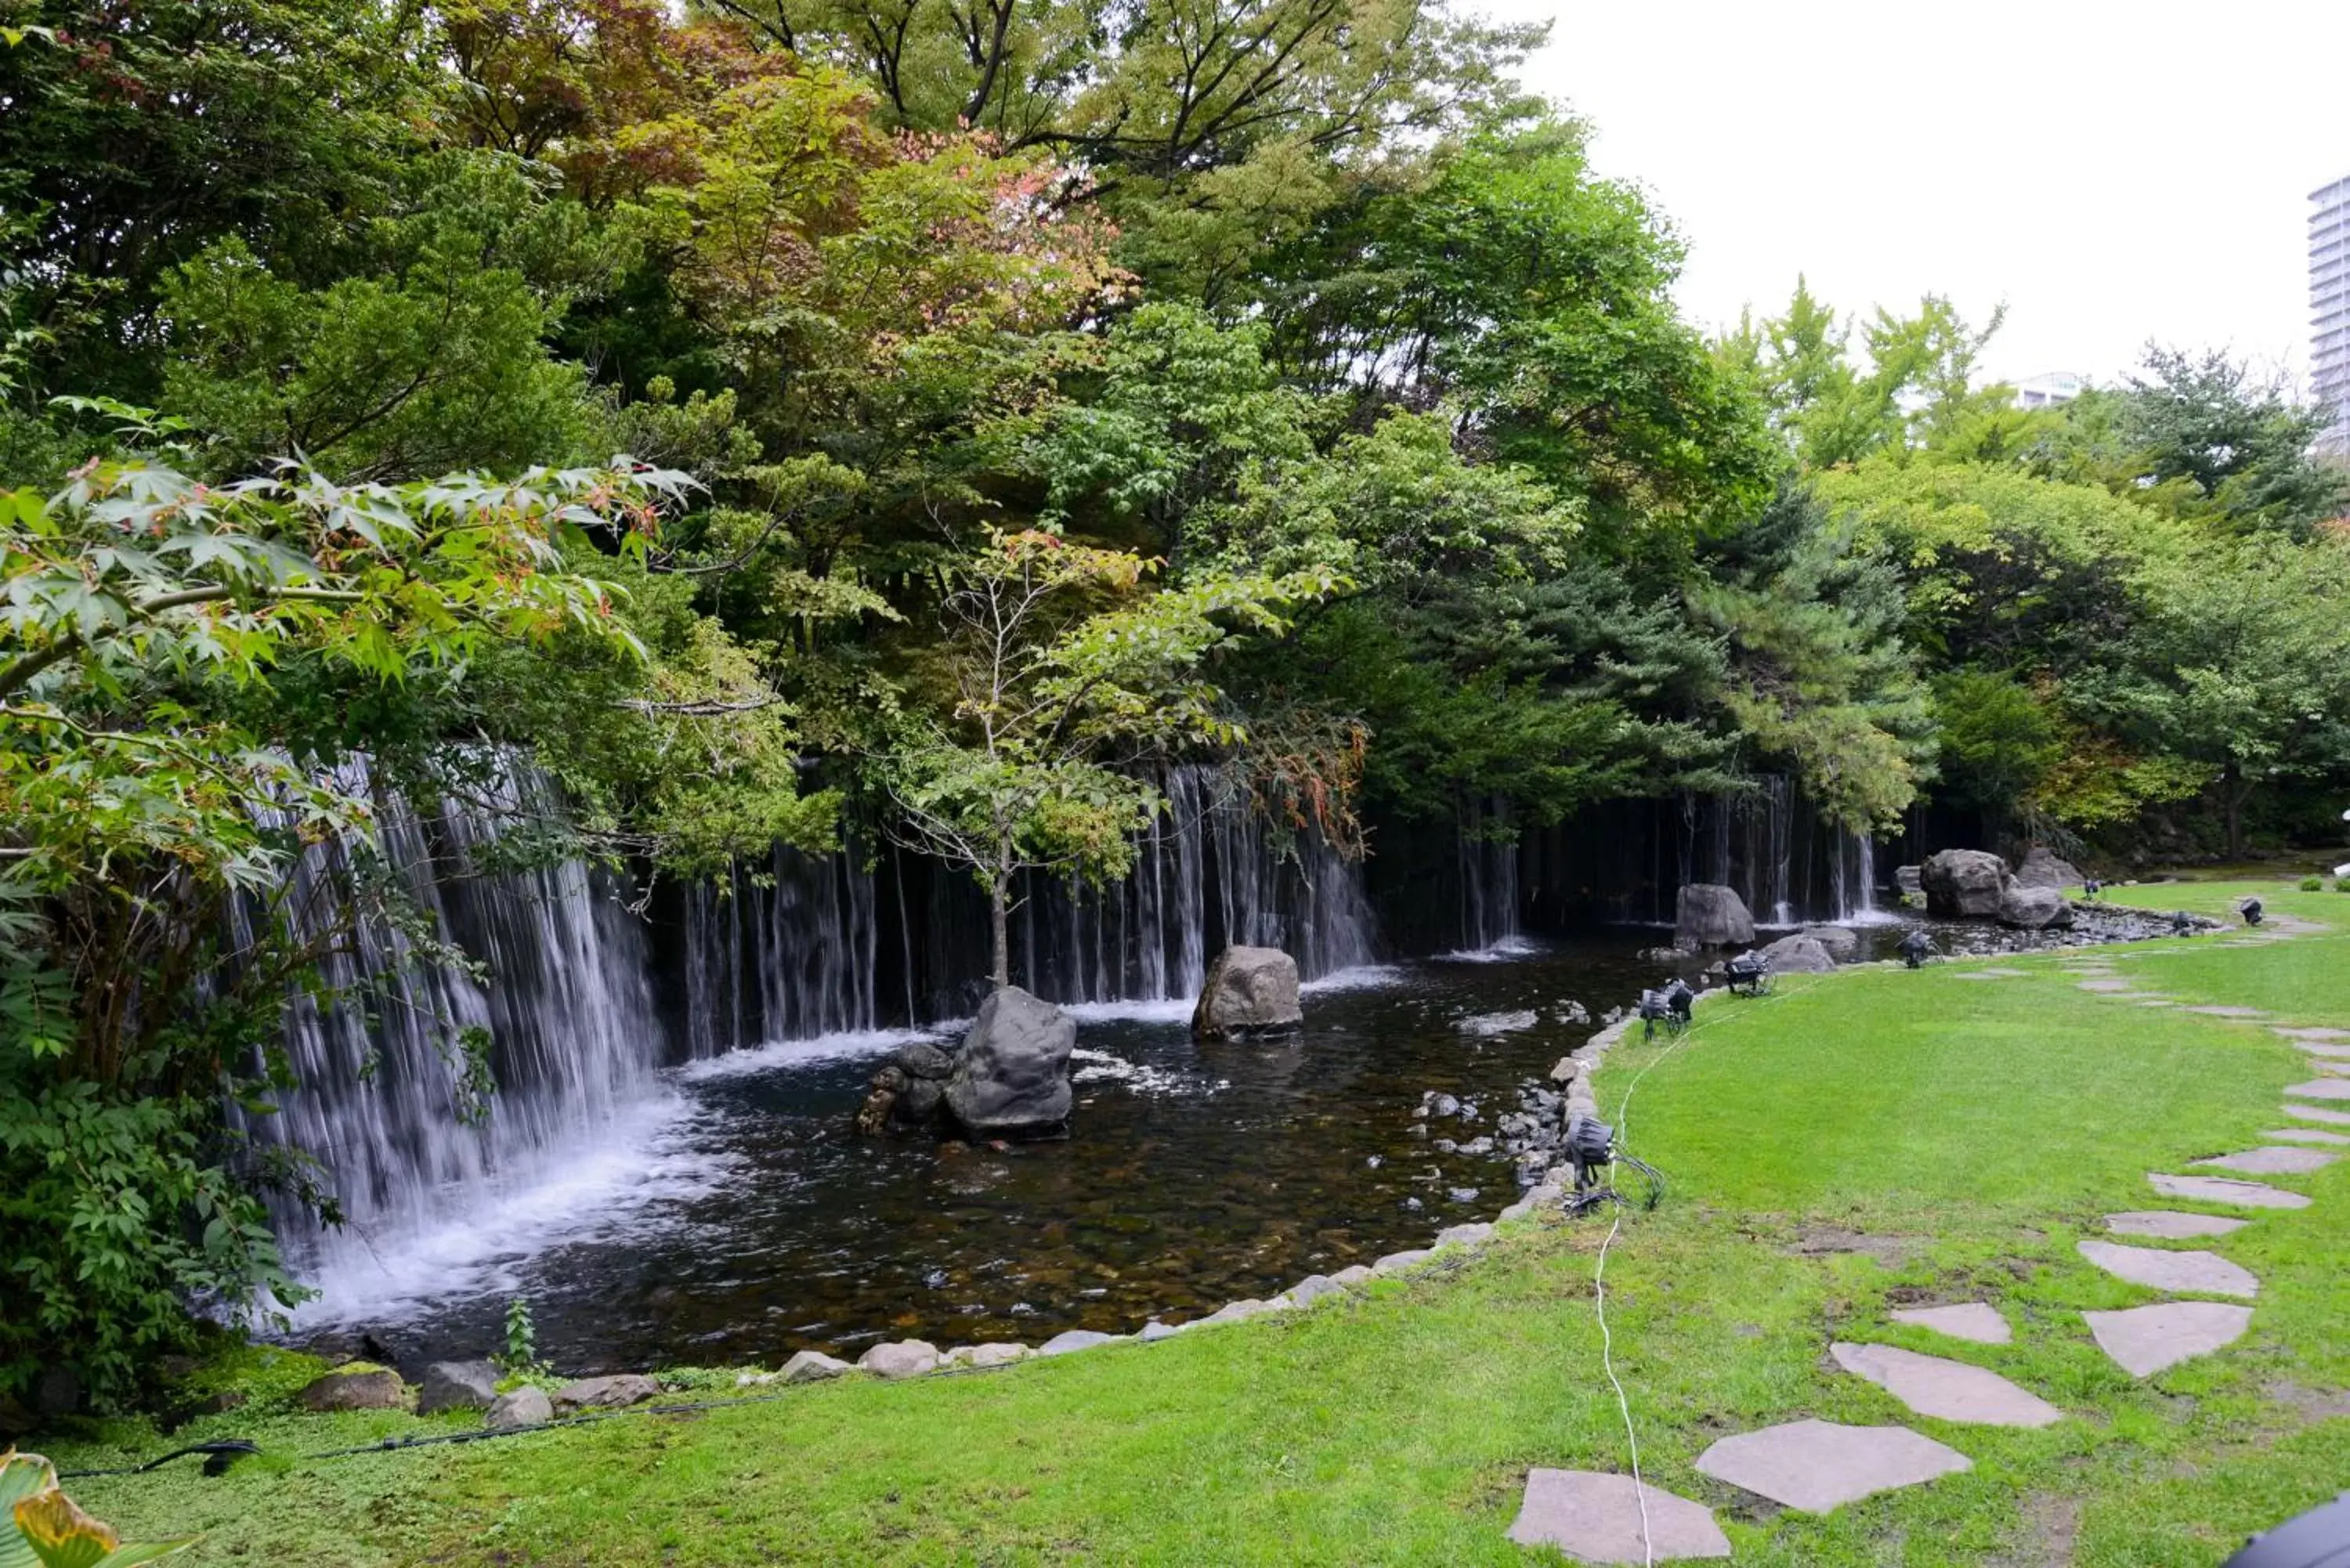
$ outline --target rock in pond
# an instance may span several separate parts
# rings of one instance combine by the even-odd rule
[[[659,1384],[651,1377],[637,1374],[625,1374],[577,1380],[557,1389],[551,1397],[556,1409],[564,1415],[584,1408],[622,1408],[656,1398],[660,1391]]]
[[[849,1363],[816,1351],[804,1350],[794,1354],[781,1368],[779,1376],[787,1386],[838,1377],[853,1369]]]
[[[2001,924],[2016,929],[2033,930],[2069,928],[2073,922],[2073,911],[2060,891],[2053,887],[2037,887],[2011,882],[2002,888],[1996,914]]]
[[[1751,913],[1738,893],[1731,887],[1711,884],[1691,884],[1681,887],[1677,896],[1676,946],[1686,949],[1750,944],[1755,936]]]
[[[1857,933],[1847,927],[1833,925],[1811,925],[1804,928],[1797,935],[1816,941],[1838,962],[1848,962],[1857,958],[1860,949],[1860,939]]]
[[[485,1360],[432,1364],[426,1368],[418,1400],[417,1414],[425,1415],[459,1408],[485,1409],[496,1400],[498,1374],[494,1366]]]
[[[525,1386],[499,1397],[490,1405],[484,1419],[484,1425],[493,1429],[506,1430],[546,1424],[555,1418],[555,1413],[547,1396],[538,1388]]]
[[[2068,887],[2085,886],[2085,874],[2044,846],[2034,846],[2030,848],[2014,874],[2014,880],[2022,887],[2061,890]]]
[[[313,1381],[299,1392],[298,1402],[307,1409],[317,1412],[392,1409],[406,1408],[408,1387],[397,1373],[387,1369],[332,1372]]]
[[[963,1041],[944,1095],[948,1113],[976,1138],[1013,1136],[1047,1136],[1065,1130],[1074,1103],[1067,1061],[1076,1041],[1076,1023],[1067,1014],[1015,985],[998,989],[984,1001]]]
[[[1192,1032],[1201,1039],[1217,1040],[1276,1037],[1299,1033],[1304,1024],[1296,962],[1286,953],[1273,948],[1234,945],[1225,948],[1211,964],[1192,1019]]]
[[[939,1366],[941,1358],[936,1347],[926,1342],[916,1340],[876,1345],[865,1352],[858,1363],[859,1366],[886,1379],[897,1379],[919,1376],[931,1371]]]
[[[1799,933],[1779,939],[1760,950],[1761,954],[1769,960],[1773,973],[1823,973],[1834,971],[1837,960],[1819,940]]]
[[[944,1080],[951,1076],[955,1064],[955,1056],[934,1043],[917,1040],[901,1044],[892,1052],[889,1060],[911,1080]]]
[[[1919,876],[1929,912],[1940,918],[1995,919],[2000,915],[2001,897],[2009,878],[2005,862],[1997,855],[1977,850],[1950,849],[1938,852],[1920,864]]]

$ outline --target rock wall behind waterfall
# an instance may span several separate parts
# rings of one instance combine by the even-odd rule
[[[1736,888],[1760,922],[1783,925],[1804,921],[1868,919],[1875,915],[1879,883],[1874,843],[1825,822],[1789,779],[1766,776],[1752,793],[1614,801],[1588,808],[1563,824],[1523,835],[1518,869],[1522,911],[1534,929],[1559,929],[1596,919],[1672,923],[1677,888],[1690,882],[1721,883]]]

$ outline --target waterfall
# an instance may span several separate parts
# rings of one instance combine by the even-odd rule
[[[1137,844],[1131,873],[1111,887],[1071,887],[1053,877],[1024,877],[1013,958],[1014,976],[1036,994],[1056,1002],[1180,1001],[1197,997],[1211,956],[1227,943],[1274,946],[1291,953],[1308,980],[1374,961],[1375,928],[1358,864],[1345,857],[1310,826],[1293,829],[1271,822],[1238,792],[1226,771],[1203,765],[1170,768],[1159,782],[1168,809]],[[983,953],[969,961],[983,972]]]
[[[880,923],[875,878],[856,846],[818,857],[779,845],[757,871],[738,864],[724,879],[696,883],[685,896],[683,958],[687,1052],[703,1059],[742,1045],[877,1028],[881,1021],[877,997]]]
[[[558,792],[538,770],[506,759],[499,762],[480,800],[449,799],[427,816],[392,792],[373,788],[382,858],[425,927],[487,968],[488,979],[423,955],[401,924],[369,911],[354,916],[345,894],[359,868],[349,846],[331,841],[307,848],[292,869],[285,909],[297,936],[322,937],[348,923],[348,935],[323,965],[324,992],[289,994],[283,1043],[296,1086],[276,1093],[274,1115],[230,1114],[256,1142],[295,1148],[315,1159],[348,1224],[330,1231],[291,1198],[274,1199],[274,1220],[290,1264],[307,1278],[368,1268],[369,1253],[438,1228],[481,1206],[486,1195],[532,1188],[556,1164],[662,1094],[653,1074],[664,1052],[642,929],[604,875],[575,861],[533,869],[501,869],[494,850],[515,826],[560,814]],[[496,1089],[486,1121],[472,1126],[459,1116],[462,1031],[488,1030]],[[254,910],[238,910],[240,945],[249,939]],[[364,767],[353,766],[343,783],[369,790]]]
[[[1519,857],[1515,835],[1510,831],[1510,812],[1506,800],[1472,804],[1458,836],[1457,849],[1461,950],[1471,953],[1505,948],[1520,932]]]

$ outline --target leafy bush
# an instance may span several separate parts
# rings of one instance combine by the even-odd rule
[[[47,1459],[10,1449],[0,1455],[0,1568],[129,1568],[174,1555],[194,1544],[194,1538],[125,1546],[112,1528],[83,1512],[59,1488],[54,1468]]]
[[[2322,890],[2324,887],[2324,879],[2316,876],[2303,877],[2299,884],[2299,890],[2306,892],[2314,892]]]

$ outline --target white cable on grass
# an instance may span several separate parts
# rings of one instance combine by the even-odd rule
[[[1612,1334],[1606,1320],[1604,1274],[1609,1251],[1620,1229],[1623,1200],[1617,1199],[1609,1232],[1601,1244],[1595,1271],[1595,1312],[1603,1337],[1603,1368],[1616,1393],[1627,1437],[1636,1498],[1641,1522],[1643,1568],[1655,1568],[1654,1546],[1640,1467],[1636,1428],[1630,1413],[1627,1393],[1612,1365]],[[1620,1101],[1616,1128],[1617,1141],[1620,1147],[1628,1126],[1628,1107],[1634,1092],[1648,1072],[1678,1050],[1701,1024],[1693,1021],[1672,1038],[1671,1043],[1636,1075]],[[1775,991],[1761,1000],[1777,1000]]]

